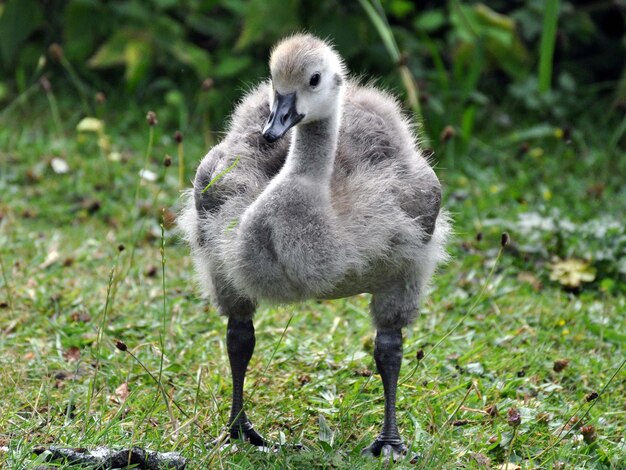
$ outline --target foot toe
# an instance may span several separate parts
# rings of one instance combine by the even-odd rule
[[[401,441],[396,440],[391,442],[378,439],[376,439],[373,443],[362,451],[362,455],[376,458],[381,456],[386,460],[392,459],[394,461],[400,460],[404,458],[408,452],[406,445]]]

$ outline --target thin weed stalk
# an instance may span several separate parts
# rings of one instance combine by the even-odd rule
[[[213,146],[215,142],[214,141],[211,124],[210,114],[208,109],[203,112],[203,131],[204,136],[205,144],[209,148]]]
[[[48,78],[44,76],[40,80],[40,84],[45,93],[50,109],[53,121],[59,138],[62,138],[64,134],[57,101],[53,91],[52,86]]]
[[[444,424],[444,428],[448,426],[447,425],[451,423],[454,417],[466,402],[472,390],[476,390],[477,388],[476,384],[475,382],[471,382],[462,400],[460,401],[455,409],[449,416]]]
[[[178,159],[178,186],[181,190],[185,189],[185,153],[183,145],[183,136],[180,131],[176,131],[174,135],[174,139],[177,143]]]
[[[24,106],[31,96],[36,94],[37,90],[41,87],[41,83],[35,82],[27,88],[21,93],[16,97],[6,106],[0,111],[0,117],[4,117],[8,116],[18,107]]]
[[[107,287],[106,298],[97,333],[97,352],[93,376],[89,383],[86,408],[85,413],[85,418],[83,424],[83,436],[85,433],[88,419],[97,384],[97,380],[101,362],[102,345],[107,318],[113,301],[112,292],[115,282],[116,273],[122,249],[118,249],[114,265],[110,272]]]
[[[181,138],[177,145],[178,158],[179,174],[179,187],[182,191],[186,186],[185,178],[185,174],[184,151],[184,146],[182,138]]]
[[[154,113],[150,111],[147,116],[147,120],[149,125],[149,133],[146,151],[141,171],[145,170],[152,154],[154,139],[154,127],[158,122]],[[130,254],[128,267],[125,273],[126,276],[133,267],[135,254],[140,235],[141,236],[145,222],[145,217],[141,222],[138,230],[136,231],[130,246]],[[133,201],[133,207],[135,215],[134,219],[135,225],[140,217],[140,208],[138,207],[139,193],[142,179],[142,175],[140,174],[137,180]],[[160,186],[154,197],[150,207],[154,206],[163,187]],[[165,174],[167,167],[164,165],[163,180],[165,182]]]
[[[515,426],[513,429],[513,432],[510,440],[508,444],[507,450],[504,462],[505,465],[508,465],[513,448],[514,443],[517,436],[517,434],[519,426]]]
[[[131,356],[156,384],[158,389],[159,393],[162,397],[166,406],[171,419],[173,415],[170,405],[170,400],[162,384],[162,381],[160,377],[157,378],[145,365],[131,350],[127,348],[125,344],[118,341],[116,343],[116,347],[121,350],[127,353]],[[191,417],[176,401],[172,399],[171,401],[182,414],[187,418]]]
[[[146,169],[148,165],[152,152],[153,148],[154,136],[154,126],[150,124],[149,129],[149,133],[147,146],[142,166],[140,172]],[[133,201],[133,206],[136,210],[137,206],[138,200],[141,183],[141,175],[139,175],[136,184]]]
[[[68,74],[74,86],[78,92],[84,112],[91,115],[91,107],[88,102],[87,95],[86,86],[79,77],[77,73],[72,65],[62,53],[59,58],[59,61]]]
[[[160,252],[161,260],[162,294],[162,330],[160,336],[160,359],[158,380],[159,386],[163,394],[166,401],[166,405],[171,418],[173,421],[173,416],[162,383],[163,368],[165,351],[165,341],[167,318],[166,278],[165,267],[166,263],[165,252],[165,246],[164,242],[165,238],[165,234],[164,221],[165,211],[163,208],[162,215],[162,220],[160,225],[161,231],[161,243]]]
[[[488,285],[493,277],[495,270],[498,265],[504,249],[506,247],[504,241],[501,245],[496,257],[493,265],[487,277],[484,282],[478,295],[464,316],[427,352],[425,354],[421,361],[413,367],[413,369],[399,382],[402,384],[409,380],[415,373],[420,364],[424,362],[424,360],[430,356],[434,350],[438,348],[442,343],[460,327],[470,315],[472,315],[475,309],[482,300]]]
[[[8,306],[12,315],[14,315],[14,304],[12,291],[4,265],[3,257],[0,254],[0,268],[2,275],[3,280],[6,293]]]

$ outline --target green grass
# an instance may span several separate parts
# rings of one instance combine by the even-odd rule
[[[361,458],[360,451],[377,435],[383,412],[382,387],[372,359],[373,335],[368,312],[368,296],[280,307],[260,306],[256,318],[257,346],[246,381],[247,411],[256,428],[275,441],[302,442],[309,450],[262,454],[243,444],[237,452],[221,451],[208,445],[223,432],[228,413],[230,390],[224,319],[198,297],[188,251],[176,238],[167,220],[161,237],[162,207],[174,212],[179,195],[179,170],[162,166],[164,154],[177,155],[173,126],[157,124],[148,150],[147,110],[130,106],[120,117],[113,107],[103,114],[112,147],[123,159],[109,162],[106,170],[95,135],[74,132],[79,116],[66,100],[57,100],[65,128],[60,136],[45,99],[29,99],[28,107],[0,117],[0,252],[3,274],[0,281],[0,385],[2,392],[0,422],[0,467],[36,468],[33,447],[53,443],[67,447],[132,446],[183,452],[192,468],[385,468],[384,463]],[[586,403],[588,393],[602,391],[624,359],[625,316],[624,279],[615,275],[615,260],[595,260],[603,248],[577,238],[576,231],[546,230],[533,239],[520,228],[520,214],[535,212],[547,217],[556,210],[577,225],[604,215],[623,221],[622,163],[604,146],[613,127],[595,128],[592,119],[575,130],[571,145],[566,144],[556,129],[517,121],[514,132],[485,127],[480,134],[471,133],[468,153],[457,155],[453,169],[443,157],[437,170],[445,186],[446,207],[454,213],[456,236],[449,246],[454,259],[440,270],[416,324],[407,331],[398,406],[400,429],[408,445],[423,456],[415,466],[401,461],[396,468],[478,468],[485,457],[495,466],[516,461],[525,468],[588,468],[625,468],[626,378],[622,369],[595,402]],[[597,280],[574,294],[549,279],[549,262],[554,255],[585,257],[590,253],[598,270]],[[558,435],[573,413],[582,416],[593,403],[583,422],[596,427],[597,441],[586,445],[579,429]],[[186,175],[205,152],[201,132],[185,132]],[[159,176],[156,181],[138,183],[137,174],[148,154],[148,168]],[[49,163],[52,157],[64,158],[71,170],[65,174],[54,174]],[[510,230],[513,242],[495,265],[503,230]],[[518,408],[523,422],[515,431],[507,422],[507,410]],[[122,402],[115,390],[126,382],[131,394]],[[122,340],[137,359],[115,347],[114,340]],[[555,373],[553,363],[568,358],[566,369]],[[588,191],[600,182],[604,186],[593,198]],[[500,410],[495,417],[483,412],[490,405]],[[436,155],[446,155],[444,144],[439,144]],[[519,152],[521,142],[529,142],[528,151]]]

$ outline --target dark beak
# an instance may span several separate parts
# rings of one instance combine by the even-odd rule
[[[263,136],[268,142],[273,143],[284,135],[288,130],[299,122],[304,118],[304,114],[299,114],[296,109],[296,92],[284,95],[275,92],[274,102],[267,122],[262,132]]]

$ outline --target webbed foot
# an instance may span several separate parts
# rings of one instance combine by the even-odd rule
[[[385,460],[392,459],[394,462],[402,459],[408,454],[408,449],[401,439],[383,439],[379,436],[371,445],[362,450],[362,455],[379,458],[382,455]]]
[[[309,449],[301,444],[294,444],[284,445],[267,440],[253,428],[252,424],[249,421],[237,427],[233,427],[223,439],[214,441],[211,445],[227,446],[236,451],[238,441],[241,441],[249,443],[256,447],[260,452],[277,452],[279,449],[284,448],[300,451],[305,451]]]
[[[248,442],[261,450],[268,451],[272,449],[277,449],[279,445],[271,442],[266,439],[254,429],[249,420],[240,425],[231,427],[229,434],[228,442],[232,442],[235,440],[241,440],[245,442]]]

